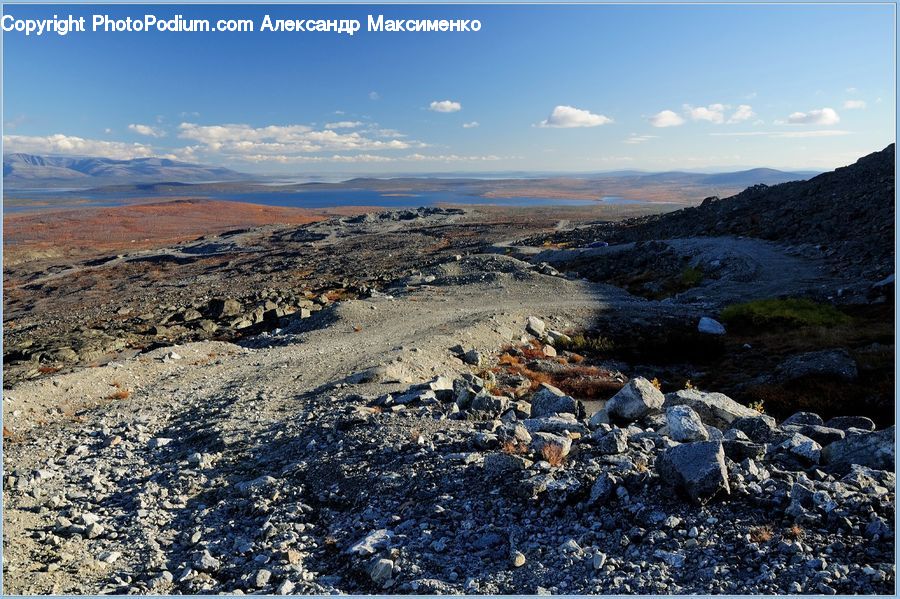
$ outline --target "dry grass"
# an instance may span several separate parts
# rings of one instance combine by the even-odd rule
[[[805,537],[805,532],[803,528],[799,524],[795,523],[787,530],[785,536],[793,540],[799,540]]]
[[[751,541],[755,543],[765,543],[771,541],[774,536],[774,532],[771,526],[767,525],[762,525],[750,529],[749,533]]]
[[[511,439],[503,442],[500,447],[501,452],[511,455],[522,455],[528,453],[528,445],[518,440]]]
[[[129,398],[131,394],[131,391],[127,389],[119,389],[119,390],[107,396],[106,399],[111,400],[124,400]]]
[[[577,398],[584,400],[607,399],[620,390],[622,385],[610,377],[608,372],[597,367],[582,365],[583,358],[573,360],[576,364],[568,364],[558,359],[552,361],[562,366],[569,366],[563,372],[551,374],[531,369],[522,362],[524,358],[505,353],[498,358],[498,364],[510,374],[524,376],[531,382],[530,391],[536,391],[544,383],[552,385]],[[540,359],[547,360],[540,350],[532,346],[527,346],[521,350],[526,359]],[[534,358],[528,358],[532,353]]]
[[[565,456],[561,446],[553,444],[543,445],[541,451],[541,455],[544,460],[547,461],[550,465],[555,467],[560,466],[565,463]]]
[[[57,367],[46,366],[42,366],[38,368],[38,372],[42,374],[52,374],[59,371],[61,369]]]

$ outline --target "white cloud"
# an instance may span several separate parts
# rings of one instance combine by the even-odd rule
[[[460,111],[462,107],[459,102],[448,100],[441,101],[432,101],[429,106],[429,110],[444,113],[450,113]]]
[[[465,123],[461,126],[466,129],[476,128],[480,126],[479,122],[475,121]]]
[[[628,138],[624,140],[624,143],[629,144],[638,144],[643,143],[652,139],[658,138],[658,136],[652,135],[645,135],[631,134]]]
[[[128,129],[134,132],[144,136],[155,137],[162,137],[166,134],[159,129],[154,127],[142,124],[129,124]]]
[[[705,107],[693,107],[689,105],[684,105],[685,111],[693,121],[708,121],[716,124],[720,124],[724,122],[724,115],[725,105],[719,103],[715,103]]]
[[[750,119],[756,116],[752,109],[751,105],[743,104],[739,105],[727,122],[731,124],[742,122]]]
[[[679,126],[683,124],[686,121],[682,117],[673,111],[669,110],[663,110],[648,119],[651,125],[659,128]]]
[[[359,127],[364,124],[362,121],[339,121],[324,124],[326,129],[338,129],[355,128]]]
[[[112,129],[110,128],[105,128],[104,131],[105,134],[110,134],[112,133]]]
[[[539,127],[562,128],[594,127],[612,123],[614,120],[604,115],[594,114],[587,110],[580,109],[570,106],[560,105],[555,107],[548,118],[538,124]]]
[[[130,143],[88,139],[60,134],[44,136],[30,136],[8,135],[3,136],[4,150],[12,152],[77,156],[88,156],[103,157],[115,159],[128,159],[155,156],[153,147],[138,143]]]
[[[380,95],[377,91],[370,91],[368,95],[369,99],[375,101],[379,100],[381,96]]]
[[[258,155],[285,156],[334,151],[340,152],[347,151],[367,152],[389,150],[399,150],[422,147],[422,143],[387,137],[377,139],[357,131],[341,132],[330,129],[318,130],[299,124],[258,127],[242,124],[202,125],[182,122],[179,126],[179,137],[199,143],[209,151],[222,153],[235,157]]]
[[[826,108],[811,110],[808,112],[795,112],[788,116],[788,123],[793,124],[833,125],[838,123],[840,119],[839,115],[833,108]]]
[[[845,109],[851,110],[858,109],[865,109],[867,105],[865,101],[861,100],[848,100],[844,102],[843,107]]]
[[[710,133],[711,136],[740,137],[753,137],[758,136],[778,139],[779,138],[807,138],[830,137],[850,135],[851,131],[841,130],[817,130],[801,131],[795,130],[793,131],[768,131],[736,132]]]
[[[470,156],[450,154],[451,155],[433,155],[411,154],[404,157],[404,160],[407,160],[420,162],[425,161],[448,162],[466,162],[493,161],[502,160],[501,156],[487,155],[482,156],[476,155]]]
[[[853,94],[858,93],[858,89],[855,87],[849,87],[844,90],[848,93]]]

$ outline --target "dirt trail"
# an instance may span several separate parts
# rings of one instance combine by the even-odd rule
[[[373,381],[352,386],[354,392],[379,395],[437,375],[472,371],[448,351],[455,344],[487,352],[520,337],[528,315],[538,315],[559,329],[588,324],[611,298],[628,302],[622,291],[538,274],[519,261],[499,256],[476,256],[442,267],[432,285],[416,287],[398,297],[342,302],[301,324],[309,331],[257,339],[258,348],[243,348],[219,342],[204,342],[150,352],[127,361],[18,385],[4,396],[4,420],[17,437],[28,438],[33,431],[39,440],[6,443],[5,472],[54,471],[49,486],[36,497],[6,495],[5,538],[17,540],[5,546],[6,593],[99,592],[110,569],[97,564],[97,542],[69,540],[58,568],[46,573],[32,570],[48,550],[34,532],[52,530],[56,510],[36,509],[56,490],[65,494],[90,488],[83,468],[70,467],[73,448],[84,434],[103,437],[103,431],[124,421],[136,425],[134,455],[153,459],[147,441],[160,436],[182,442],[199,437],[220,449],[222,465],[239,478],[244,477],[241,466],[260,443],[275,442],[279,422],[302,418],[320,408],[333,409],[328,393],[357,374],[379,365],[389,365],[395,384]],[[102,491],[96,494],[102,514],[134,524],[118,532],[118,540],[105,540],[102,550],[122,553],[115,570],[163,568],[169,560],[164,549],[167,539],[159,539],[136,511],[140,501],[120,503],[105,499]],[[113,482],[116,495],[140,494],[141,484],[130,490],[121,480]],[[108,399],[118,389],[132,390],[127,400]],[[207,491],[201,483],[189,491],[188,500]]]

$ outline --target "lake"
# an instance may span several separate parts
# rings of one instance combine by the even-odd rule
[[[405,208],[443,204],[487,205],[516,207],[545,206],[635,205],[649,205],[651,202],[608,196],[595,200],[587,200],[535,197],[487,198],[463,192],[446,191],[386,192],[363,189],[311,189],[300,191],[246,192],[236,193],[199,193],[195,190],[183,194],[159,195],[160,200],[173,197],[207,197],[211,199],[251,203],[272,206],[317,209],[344,206],[375,206],[389,208]],[[129,200],[146,197],[146,192],[135,191],[118,193],[114,195],[94,191],[56,190],[9,191],[3,209],[4,214],[64,208],[95,207],[109,207],[127,204]]]

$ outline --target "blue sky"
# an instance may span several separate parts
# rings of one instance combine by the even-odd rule
[[[4,33],[4,151],[117,157],[164,156],[263,173],[378,173],[462,171],[569,171],[707,169],[756,166],[827,169],[846,164],[895,140],[894,7],[890,5],[726,6],[245,6],[29,6],[6,6],[5,12],[19,19],[102,13],[119,18],[153,13],[161,19],[180,14],[187,18],[263,18],[358,18],[364,29],[352,37],[335,33],[79,33],[28,37],[16,32]],[[394,18],[478,18],[483,25],[478,33],[367,33],[364,26],[369,13]]]

